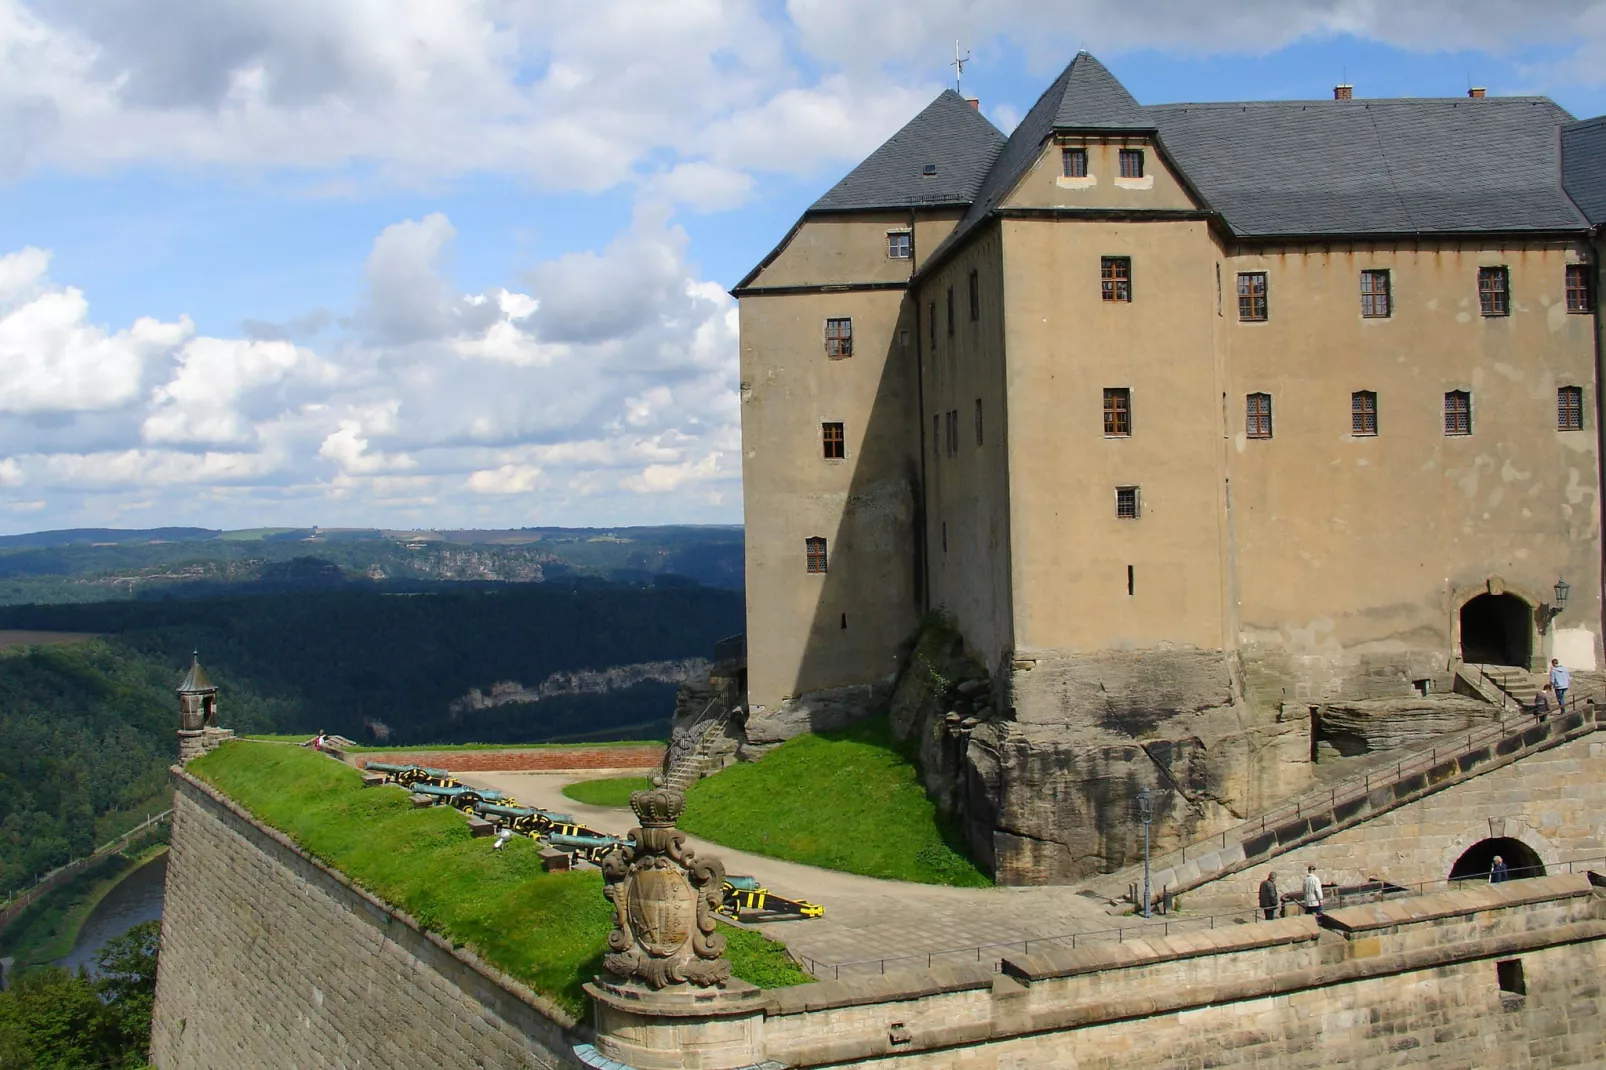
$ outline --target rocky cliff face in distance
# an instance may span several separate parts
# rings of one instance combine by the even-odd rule
[[[688,658],[679,660],[647,662],[617,666],[599,670],[560,671],[552,674],[532,687],[515,681],[498,681],[485,690],[474,688],[450,704],[451,713],[458,714],[490,709],[508,704],[533,703],[559,695],[598,694],[621,690],[649,682],[683,684],[707,675],[711,664],[704,658]]]

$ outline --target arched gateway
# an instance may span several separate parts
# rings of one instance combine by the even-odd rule
[[[1466,663],[1510,665],[1528,669],[1532,652],[1534,620],[1532,607],[1520,597],[1509,593],[1494,594],[1484,593],[1471,599],[1460,608],[1461,659]]]

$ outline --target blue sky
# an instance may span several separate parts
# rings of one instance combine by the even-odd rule
[[[1471,82],[1498,94],[1547,94],[1581,118],[1606,113],[1606,4],[1429,2],[1390,12],[1373,3],[1054,5],[1028,3],[666,0],[572,4],[555,0],[216,0],[204,9],[183,0],[0,0],[0,51],[17,58],[0,77],[0,323],[0,531],[101,524],[480,526],[740,520],[735,308],[725,293],[825,188],[950,81],[954,37],[972,54],[963,86],[1007,130],[1080,46],[1094,51],[1142,102],[1325,97],[1344,79],[1362,96],[1461,96]]]

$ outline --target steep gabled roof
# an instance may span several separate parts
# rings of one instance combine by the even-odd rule
[[[1606,225],[1606,115],[1597,118],[1572,124],[1564,128],[1562,133],[1563,181],[1567,193],[1593,225]]]
[[[945,91],[811,206],[811,211],[837,211],[970,204],[1003,142],[1003,135],[967,101],[952,90]],[[937,167],[933,175],[923,173],[928,164]]]
[[[192,664],[187,674],[177,689],[179,693],[202,693],[216,690],[215,686],[210,680],[198,660],[198,651],[193,656]]]

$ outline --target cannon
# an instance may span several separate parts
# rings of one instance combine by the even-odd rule
[[[424,783],[414,783],[410,788],[415,794],[429,796],[466,812],[472,812],[478,804],[500,802],[503,797],[501,793],[490,789],[481,789],[459,786],[445,787]]]
[[[584,830],[584,826],[578,825],[572,817],[517,804],[516,800],[504,796],[499,802],[483,802],[475,805],[474,809],[477,814],[501,825],[507,825],[517,832],[533,836],[552,830]]]
[[[425,784],[441,787],[457,787],[458,782],[448,770],[410,765],[402,765],[378,762],[367,762],[364,770],[380,773],[390,780],[408,787],[420,784]]]
[[[582,857],[594,862],[609,852],[626,844],[625,840],[579,827],[584,831],[570,832],[548,832],[541,837],[551,846]],[[571,825],[566,828],[577,828]]]
[[[724,880],[723,889],[724,896],[719,911],[736,919],[743,913],[760,913],[772,915],[787,915],[806,918],[823,917],[824,911],[823,906],[805,901],[794,901],[771,893],[760,885],[757,878],[749,876],[730,875]]]

